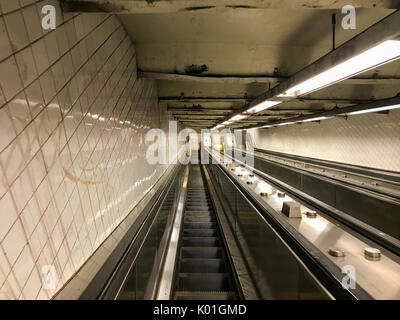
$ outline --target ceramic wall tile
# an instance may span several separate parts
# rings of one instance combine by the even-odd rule
[[[0,109],[0,152],[5,148],[6,148],[9,143],[15,139],[16,135],[12,120],[11,121],[11,116],[9,108],[7,105]]]
[[[49,60],[44,40],[42,38],[37,41],[31,45],[36,65],[38,73],[41,74],[49,67]]]
[[[3,13],[7,13],[20,8],[20,4],[19,1],[13,0],[0,0],[0,3],[2,10]]]
[[[21,9],[4,16],[5,21],[7,30],[9,35],[11,44],[13,51],[20,50],[29,44],[29,40],[28,35],[23,17]]]
[[[43,35],[43,29],[42,29],[40,17],[36,8],[36,6],[28,6],[22,10],[22,12],[27,29],[28,35],[30,42],[32,42],[36,40]]]
[[[10,43],[5,24],[4,19],[3,17],[0,17],[0,60],[2,60],[7,57],[12,53],[11,43]]]
[[[27,47],[15,55],[20,74],[23,85],[26,87],[34,80],[37,78],[37,72],[33,55],[31,47]]]
[[[334,161],[400,172],[400,110],[393,110],[386,114],[370,113],[351,116],[347,118],[333,118],[319,122],[257,130],[253,130],[256,147],[269,150]]]
[[[17,219],[14,224],[5,237],[2,242],[2,246],[5,253],[8,261],[12,267],[16,261],[21,253],[27,242],[23,228],[21,222]]]
[[[0,206],[2,209],[1,221],[0,228],[0,241],[4,239],[4,238],[18,218],[17,211],[15,207],[14,201],[11,195],[11,192],[7,192],[2,198],[0,201]]]
[[[116,17],[108,14],[62,14],[57,1],[0,1],[6,12],[0,19],[0,212],[0,298],[15,299],[50,299],[62,287],[109,236],[146,194],[166,169],[166,165],[149,165],[144,157],[149,143],[144,143],[144,136],[149,128],[166,128],[168,118],[158,116],[167,112],[158,105],[156,85],[155,81],[137,80],[135,46]],[[43,31],[40,25],[41,8],[45,3],[57,6],[57,30]],[[56,289],[42,288],[43,278],[49,268],[54,268],[57,280]]]
[[[9,58],[0,63],[0,84],[2,88],[6,101],[10,101],[16,94],[22,90],[22,83],[20,78],[16,61],[14,56],[10,56]]]

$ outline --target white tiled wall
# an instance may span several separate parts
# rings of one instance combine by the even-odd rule
[[[13,0],[0,0],[1,9],[0,24],[0,299],[50,299],[80,267],[124,218],[164,171],[166,166],[150,166],[144,159],[146,145],[144,135],[150,127],[166,128],[167,114],[158,105],[155,82],[137,79],[135,49],[133,44],[116,17],[104,14],[62,14],[57,1]],[[41,27],[41,6],[49,3],[57,6],[57,29],[44,32]],[[56,289],[46,289],[42,286],[43,266],[54,266],[56,273]]]
[[[347,120],[343,118],[334,118],[312,123],[295,124],[265,129],[253,129],[254,141],[256,147],[263,149],[345,163],[400,172],[400,110],[393,110],[388,114],[382,114],[372,113],[349,116]]]

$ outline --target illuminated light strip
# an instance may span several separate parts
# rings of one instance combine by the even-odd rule
[[[346,79],[368,70],[379,66],[400,58],[400,41],[396,40],[387,40],[370,49],[363,52],[303,82],[290,88],[277,97],[294,97],[306,94],[316,90]]]
[[[247,115],[243,115],[239,114],[235,116],[228,120],[229,121],[231,122],[243,120],[243,119],[247,118]]]
[[[318,121],[328,119],[328,117],[322,116],[321,117],[317,117],[309,119],[301,120],[299,120],[303,122],[307,122]]]
[[[277,126],[281,126],[286,125],[293,124],[296,122],[287,122],[283,123],[277,124]]]
[[[247,113],[257,113],[266,109],[270,108],[283,102],[284,101],[265,101],[253,107],[248,109],[246,112]]]
[[[222,124],[218,124],[220,125],[217,125],[213,128],[210,130],[216,130],[224,126]]]
[[[223,126],[231,124],[233,122],[229,121],[226,121],[221,124],[223,125],[225,125]]]
[[[400,104],[394,104],[396,105],[391,105],[379,107],[360,110],[356,111],[348,112],[342,111],[344,112],[339,112],[334,115],[354,115],[370,113],[391,110],[400,108]],[[303,122],[307,122],[318,121],[328,119],[331,117],[327,116],[319,116],[321,117],[316,117],[308,119],[301,120],[297,120],[289,122],[282,123],[276,124],[272,124],[259,127],[257,128],[271,128],[271,127],[287,125],[292,124]]]
[[[383,111],[395,109],[400,108],[400,104],[396,105],[393,105],[368,109],[361,110],[348,113],[350,115],[364,114],[367,113]]]

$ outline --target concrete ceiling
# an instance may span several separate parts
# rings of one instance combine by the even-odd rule
[[[122,6],[105,11],[116,11],[120,20],[136,44],[139,76],[157,80],[160,103],[166,105],[172,116],[190,126],[211,127],[236,111],[244,108],[247,103],[331,51],[332,47],[332,12],[337,14],[336,46],[342,44],[390,14],[394,11],[390,1],[374,1],[379,4],[375,8],[370,0],[364,1],[366,8],[357,8],[357,29],[345,31],[341,26],[341,14],[338,1],[322,0],[292,0],[291,4],[284,1],[271,0],[264,2],[256,0],[257,4],[269,2],[274,9],[258,8],[212,9],[178,11],[161,7],[162,1],[155,2],[153,12],[145,5],[129,9],[132,13],[125,13]],[[240,122],[243,126],[289,118],[298,115],[329,110],[335,107],[343,107],[367,101],[392,97],[400,92],[400,61],[396,61],[374,70],[313,93],[300,99],[287,102]],[[338,2],[334,9],[304,9],[304,5],[318,4],[327,5]],[[142,1],[114,1],[134,6]],[[192,1],[169,1],[180,4]]]

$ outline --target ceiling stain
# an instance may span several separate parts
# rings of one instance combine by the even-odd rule
[[[197,6],[193,7],[187,7],[181,10],[186,11],[195,11],[204,10],[216,8],[215,6]]]
[[[188,74],[201,74],[208,71],[208,69],[207,65],[203,64],[201,65],[197,65],[193,64],[191,65],[187,65],[185,68],[185,73]]]

